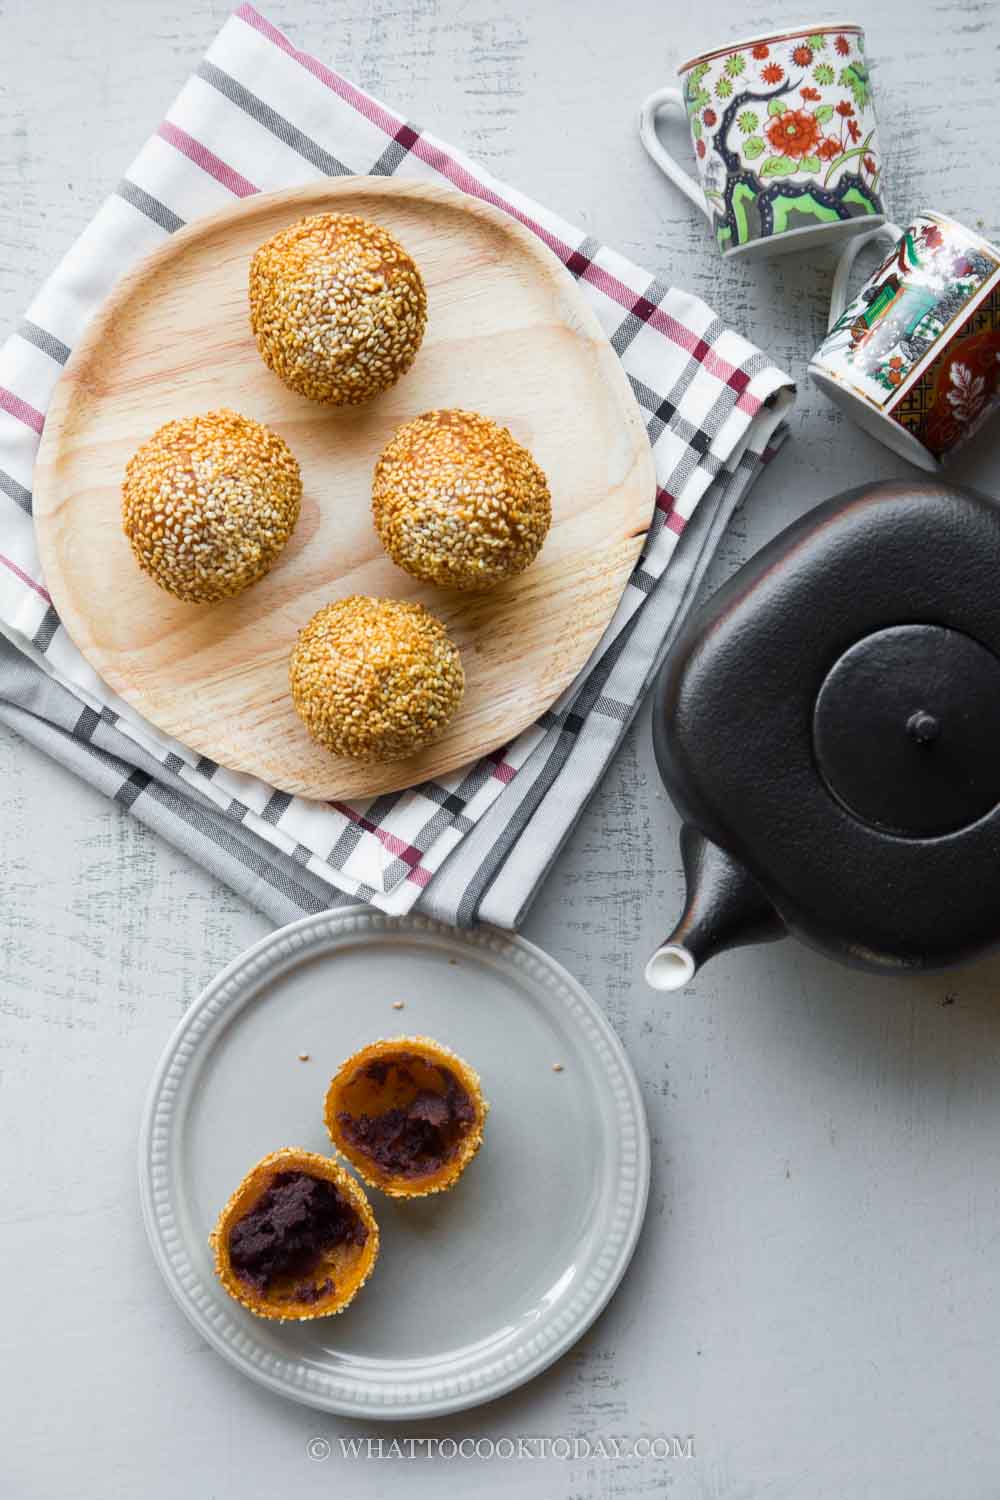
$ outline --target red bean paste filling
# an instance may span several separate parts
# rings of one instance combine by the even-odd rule
[[[475,1119],[475,1108],[468,1093],[449,1069],[435,1064],[444,1092],[420,1089],[406,1107],[395,1107],[375,1115],[338,1112],[337,1119],[346,1141],[373,1161],[383,1172],[396,1176],[416,1178],[433,1174],[454,1156],[461,1140]],[[391,1067],[396,1069],[402,1082],[413,1082],[412,1076],[405,1066],[408,1056],[370,1062],[363,1074],[377,1086],[384,1087]]]
[[[339,1245],[364,1246],[369,1232],[352,1206],[343,1199],[333,1183],[297,1170],[278,1173],[256,1205],[233,1226],[229,1238],[230,1262],[237,1277],[265,1295],[277,1279],[302,1278],[281,1300],[312,1304],[334,1291],[334,1282],[328,1277],[318,1286],[308,1274],[315,1269],[323,1253]]]

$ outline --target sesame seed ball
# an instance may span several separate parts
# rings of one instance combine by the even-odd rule
[[[527,450],[514,440],[509,430],[476,413],[459,410],[429,411],[397,430],[376,464],[373,488],[373,521],[391,560],[418,579],[447,587],[468,590],[488,588],[526,569],[535,558],[551,525],[551,498],[545,475]]]
[[[224,409],[165,423],[127,463],[122,491],[122,526],[139,566],[161,587],[178,598],[190,602],[211,602],[240,593],[267,573],[288,541],[299,515],[302,491],[299,465],[285,442],[268,428],[233,411]]]
[[[464,692],[464,676],[459,653],[441,621],[418,603],[356,595],[321,608],[300,633],[290,661],[290,685],[294,705],[312,737],[329,750],[367,763],[403,759],[437,739],[457,711]]]
[[[420,272],[400,243],[386,230],[354,214],[322,214],[303,219],[273,236],[256,251],[251,264],[249,283],[251,324],[262,359],[293,390],[311,399],[335,405],[363,403],[389,388],[412,366],[426,327],[427,298]]]

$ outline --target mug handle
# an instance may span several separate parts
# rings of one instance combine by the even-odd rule
[[[849,240],[837,264],[831,290],[831,298],[827,329],[829,333],[842,316],[849,300],[847,289],[849,277],[856,259],[862,248],[880,238],[890,240],[894,245],[903,237],[904,231],[890,220],[870,231]]]
[[[686,120],[687,112],[681,91],[677,88],[668,86],[651,93],[641,107],[639,118],[639,132],[641,140],[647,152],[665,174],[711,222],[711,213],[703,191],[695,179],[687,172],[683,170],[662,144],[656,132],[656,122],[659,112],[667,106],[678,109]]]

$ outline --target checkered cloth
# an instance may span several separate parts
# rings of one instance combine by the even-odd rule
[[[578,232],[295,47],[260,12],[245,4],[236,11],[160,126],[0,352],[0,630],[0,717],[203,863],[279,921],[357,898],[398,914],[416,905],[452,922],[515,926],[614,752],[698,583],[727,519],[781,439],[793,392],[787,377],[707,307]],[[578,280],[621,359],[647,420],[659,480],[649,537],[612,622],[579,678],[538,723],[496,753],[441,780],[354,805],[305,802],[201,758],[142,719],[93,673],[64,632],[41,577],[31,515],[32,466],[51,393],[81,331],[122,272],[185,223],[249,194],[355,172],[447,182],[510,213],[537,234]]]

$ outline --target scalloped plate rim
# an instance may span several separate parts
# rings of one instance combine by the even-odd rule
[[[510,1393],[549,1367],[577,1341],[603,1311],[624,1276],[641,1232],[648,1200],[650,1169],[650,1141],[640,1087],[626,1052],[604,1013],[580,983],[551,956],[519,935],[486,926],[461,931],[418,913],[396,918],[360,905],[314,913],[266,935],[225,966],[198,996],[175,1027],[156,1065],[143,1111],[139,1135],[138,1166],[141,1212],[151,1250],[167,1288],[197,1332],[237,1370],[278,1395],[332,1414],[379,1421],[436,1417],[465,1410]],[[478,1389],[467,1389],[468,1376],[433,1375],[448,1387],[443,1395],[420,1399],[410,1392],[378,1402],[360,1396],[341,1396],[316,1388],[313,1368],[298,1360],[308,1379],[299,1386],[252,1361],[234,1345],[246,1335],[226,1336],[195,1301],[164,1239],[164,1210],[157,1205],[152,1156],[156,1131],[162,1124],[164,1088],[175,1066],[187,1067],[200,1039],[197,1035],[186,1060],[178,1065],[177,1054],[198,1024],[208,1046],[224,1026],[225,1021],[251,1002],[265,978],[276,978],[301,959],[335,947],[339,939],[366,930],[430,935],[459,949],[487,948],[512,970],[525,965],[547,974],[550,989],[580,1006],[613,1059],[635,1131],[634,1170],[620,1175],[633,1181],[627,1203],[620,1184],[615,1217],[624,1219],[622,1230],[598,1289],[566,1327],[551,1331],[543,1346],[513,1369],[498,1372]],[[432,1360],[400,1359],[398,1369],[430,1368],[447,1357]],[[220,996],[224,997],[215,1014],[205,1014]],[[189,1275],[199,1278],[184,1250]],[[350,1376],[338,1371],[338,1382],[350,1384]],[[227,999],[225,991],[237,981],[242,981]],[[565,1023],[577,1029],[579,1022],[567,1015]],[[285,1363],[296,1365],[294,1354]],[[509,1363],[509,1354],[497,1363]]]

